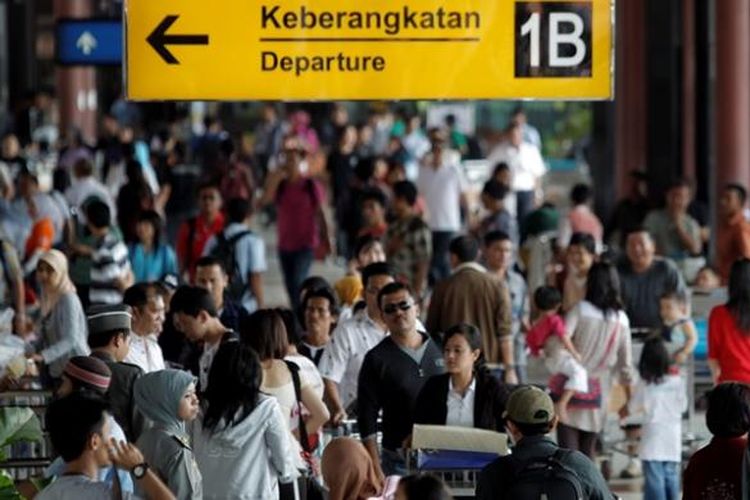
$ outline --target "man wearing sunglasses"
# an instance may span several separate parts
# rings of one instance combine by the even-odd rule
[[[411,433],[416,399],[428,377],[444,373],[444,363],[440,349],[427,333],[417,330],[418,307],[409,286],[395,282],[384,286],[377,296],[383,320],[391,334],[366,354],[359,376],[358,387],[358,423],[363,442],[374,462],[379,475],[402,475],[406,474],[402,443]],[[376,440],[377,428],[377,416],[382,408],[382,457],[378,453]]]

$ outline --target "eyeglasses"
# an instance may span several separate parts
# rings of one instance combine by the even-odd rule
[[[407,301],[401,301],[403,302],[387,304],[383,308],[383,312],[388,315],[391,315],[397,312],[398,310],[403,311],[407,311],[413,307],[414,303]]]

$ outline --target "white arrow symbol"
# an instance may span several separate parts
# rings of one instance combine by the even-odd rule
[[[93,50],[97,47],[97,39],[88,31],[84,31],[77,40],[76,45],[86,56],[90,55]]]

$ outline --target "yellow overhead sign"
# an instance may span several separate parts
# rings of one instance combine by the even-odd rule
[[[139,100],[238,100],[423,99],[505,99],[529,98],[552,99],[609,99],[613,97],[613,0],[566,1],[462,0],[370,0],[358,2],[335,0],[125,0],[126,43],[125,72],[128,98]]]

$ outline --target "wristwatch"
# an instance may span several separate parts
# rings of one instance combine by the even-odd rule
[[[149,465],[145,462],[134,466],[131,472],[134,478],[138,480],[142,479],[146,474],[149,469]]]

